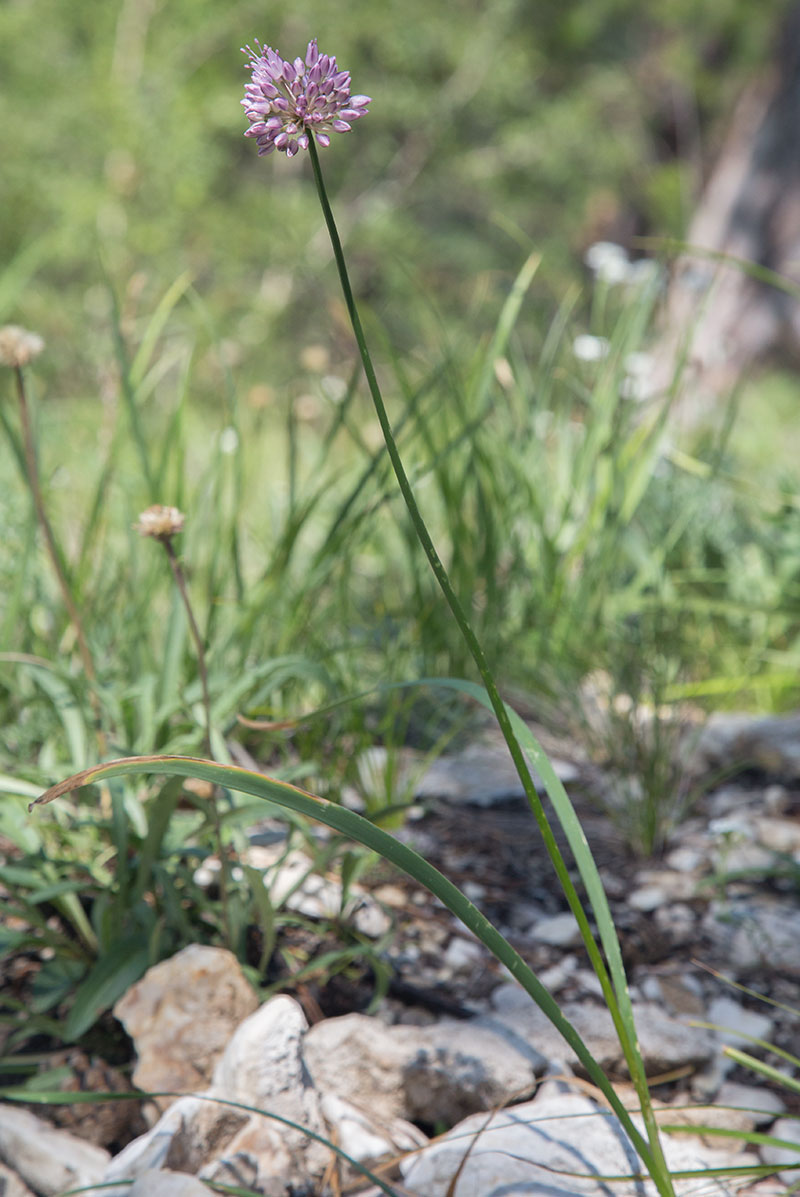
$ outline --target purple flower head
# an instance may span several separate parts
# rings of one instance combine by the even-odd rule
[[[335,57],[320,55],[315,38],[308,45],[305,60],[298,57],[292,62],[283,60],[276,51],[255,41],[256,51],[247,46],[241,51],[248,55],[251,80],[245,87],[245,98],[241,103],[251,124],[244,136],[257,138],[259,156],[282,150],[291,158],[301,149],[307,149],[311,134],[323,148],[330,144],[330,132],[348,132],[353,121],[366,114],[371,99],[363,95],[350,96],[350,72],[338,70]]]

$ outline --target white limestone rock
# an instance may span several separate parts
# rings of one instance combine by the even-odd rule
[[[451,973],[470,970],[475,968],[476,964],[486,956],[486,951],[480,943],[460,936],[454,936],[450,941],[442,958],[443,966]]]
[[[658,1006],[649,1002],[634,1002],[634,1015],[646,1070],[653,1074],[686,1065],[702,1065],[716,1053],[717,1041],[713,1035],[669,1016]],[[548,1019],[518,985],[511,983],[495,989],[492,999],[496,1020],[548,1059],[564,1059],[570,1067],[577,1067],[577,1059]],[[578,1032],[601,1067],[616,1074],[623,1068],[623,1057],[610,1014],[605,1006],[588,1002],[565,1002],[561,1010]]]
[[[391,1028],[373,1019],[356,1013],[318,1022],[306,1035],[303,1048],[304,1058],[313,1081],[320,1090],[335,1093],[386,1122],[408,1115],[401,1082],[407,1055]]]
[[[400,1118],[432,1124],[439,1121],[453,1122],[476,1110],[485,1110],[531,1093],[546,1061],[529,1043],[515,1037],[506,1027],[475,1019],[466,1022],[447,1020],[425,1027],[403,1025],[388,1027],[366,1016],[352,1014],[318,1023],[306,1036],[304,1052],[309,1071],[319,1089],[339,1095],[367,1114],[387,1122]]]
[[[108,1168],[105,1178],[109,1182],[136,1178],[149,1169],[167,1168],[216,1178],[231,1160],[252,1159],[256,1177],[255,1183],[266,1193],[279,1176],[294,1184],[322,1175],[330,1157],[330,1150],[277,1119],[287,1119],[324,1136],[326,1131],[319,1100],[302,1058],[302,1042],[307,1023],[299,1004],[287,996],[277,996],[264,1004],[240,1024],[214,1069],[211,1087],[202,1094],[185,1097],[173,1103],[149,1132],[127,1146]],[[223,1103],[223,1099],[256,1107],[265,1113],[256,1115]],[[124,1197],[124,1188],[110,1190],[110,1197]]]
[[[708,771],[720,766],[728,767],[739,764],[758,768],[771,775],[786,780],[794,780],[800,777],[800,715],[795,713],[788,715],[756,717],[745,714],[720,712],[711,715],[699,738],[696,750],[696,766],[699,770]]]
[[[25,1184],[16,1172],[5,1164],[0,1161],[0,1197],[36,1197],[32,1190]]]
[[[99,1183],[110,1159],[109,1153],[104,1149],[56,1128],[27,1110],[3,1103],[0,1107],[0,1160],[26,1185],[41,1197],[53,1197],[66,1189]]]
[[[578,946],[581,942],[580,930],[574,916],[570,911],[538,920],[531,928],[528,933],[534,941],[565,949]]]
[[[641,1165],[616,1118],[582,1094],[566,1091],[562,1084],[552,1081],[545,1084],[534,1100],[491,1115],[475,1114],[422,1151],[400,1163],[405,1185],[413,1194],[426,1197],[527,1197],[536,1193],[550,1197],[577,1197],[607,1193],[616,1197],[651,1197],[657,1192],[652,1182],[616,1182],[606,1187],[598,1177],[638,1172]],[[665,1141],[665,1151],[671,1169],[704,1169],[758,1162],[755,1156],[711,1150],[692,1140]],[[730,1191],[724,1180],[710,1176],[702,1182],[704,1194],[727,1197]],[[697,1178],[675,1182],[679,1194],[697,1193]]]
[[[706,1020],[718,1028],[717,1033],[722,1042],[730,1046],[741,1046],[752,1050],[750,1042],[752,1038],[768,1040],[773,1030],[773,1020],[765,1013],[748,1009],[735,999],[725,994],[721,994],[714,998],[709,1005]]]
[[[638,887],[630,892],[628,902],[632,908],[644,913],[650,913],[662,907],[667,900],[667,895],[664,889],[654,884],[649,884]]]
[[[135,1179],[150,1171],[169,1169],[181,1172],[196,1173],[208,1158],[225,1147],[237,1132],[250,1119],[247,1112],[205,1100],[200,1095],[183,1097],[174,1102],[150,1130],[130,1143],[112,1160],[103,1177],[107,1183]],[[125,1197],[130,1187],[121,1185],[104,1192],[104,1197]]]
[[[672,902],[661,907],[654,912],[654,922],[660,933],[668,937],[674,947],[692,942],[696,933],[697,919],[693,909],[687,903],[679,902]]]
[[[256,994],[246,979],[235,956],[225,949],[201,945],[190,945],[171,958],[154,966],[115,1004],[114,1013],[134,1041],[138,1059],[132,1080],[141,1090],[191,1092],[201,1090],[209,1084],[214,1066],[237,1027],[258,1005]],[[173,1099],[161,1098],[156,1102],[164,1110]]]
[[[703,920],[702,929],[713,941],[717,951],[724,954],[739,976],[770,967],[778,960],[787,971],[800,971],[800,910],[795,903],[760,896],[756,897],[712,902]]]
[[[477,740],[459,751],[437,757],[416,784],[416,797],[434,799],[443,798],[450,802],[470,804],[486,807],[516,797],[524,797],[524,790],[504,739],[497,728],[485,728]],[[557,775],[566,784],[575,781],[580,774],[579,767],[550,750],[550,762]],[[539,790],[544,788],[538,773],[532,769],[533,780]]]
[[[147,1170],[128,1189],[128,1197],[208,1197],[209,1189],[199,1180],[189,1174],[163,1170]]]
[[[763,815],[757,820],[756,831],[759,842],[765,847],[777,853],[793,856],[796,860],[800,855],[800,819],[785,817],[772,817]]]
[[[413,1151],[425,1145],[429,1139],[413,1124],[401,1119],[392,1119],[388,1124],[382,1124],[336,1094],[328,1093],[322,1096],[321,1107],[326,1121],[333,1132],[332,1137],[346,1154],[360,1163],[372,1164],[382,1159],[403,1152]]]
[[[725,1081],[716,1094],[715,1103],[721,1107],[729,1107],[744,1110],[750,1115],[754,1129],[768,1124],[785,1111],[785,1104],[779,1095],[774,1091],[761,1086],[749,1085],[731,1081]]]
[[[783,1147],[766,1145],[760,1150],[765,1163],[784,1165],[779,1177],[785,1185],[794,1185],[800,1177],[800,1122],[791,1118],[782,1118],[775,1122],[770,1131],[772,1137],[785,1141],[792,1146]]]

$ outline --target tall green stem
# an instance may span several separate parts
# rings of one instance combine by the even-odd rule
[[[201,684],[205,726],[205,745],[209,757],[213,758],[211,735],[212,722],[210,697],[203,641],[190,599],[183,570],[170,536],[159,537],[164,547],[175,582],[185,609],[190,631],[195,648]],[[225,934],[229,948],[234,949],[230,911],[230,865],[224,840],[218,804],[218,791],[213,790],[209,800],[209,806],[220,862],[220,897]]]
[[[607,971],[597,948],[584,911],[546,817],[524,755],[515,735],[505,706],[482,648],[468,620],[422,517],[397,447],[375,372],[352,291],[341,243],[322,177],[317,149],[312,138],[309,147],[317,189],[332,245],[343,293],[371,395],[381,427],[388,454],[404,500],[420,543],[476,665],[522,783],[526,796],[536,818],[569,903],[579,923],[598,976],[610,987]]]
[[[211,708],[203,641],[193,610],[186,585],[184,574],[170,537],[162,537],[162,542],[166,552],[171,570],[185,609],[189,626],[197,657],[198,669],[200,675],[205,725],[205,741],[208,755],[213,756],[211,740]]]
[[[481,645],[454,590],[419,509],[395,441],[354,298],[342,246],[324,183],[316,145],[313,136],[308,144],[317,191],[330,239],[345,301],[370,392],[396,478],[419,541],[477,668],[566,898],[578,924],[584,944],[600,983],[640,1100],[654,1162],[653,1179],[662,1194],[669,1197],[673,1189],[663,1157],[640,1055],[621,1016],[617,999],[601,954],[538,795],[527,761],[515,734],[508,713]]]

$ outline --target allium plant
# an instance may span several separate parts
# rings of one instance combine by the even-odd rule
[[[576,1054],[589,1078],[602,1092],[650,1174],[661,1197],[675,1197],[672,1181],[664,1158],[635,1027],[621,950],[601,879],[574,808],[543,750],[519,716],[504,703],[481,645],[471,627],[426,526],[398,450],[357,309],[340,240],[322,176],[317,146],[329,146],[331,132],[347,132],[352,121],[366,114],[369,97],[350,95],[350,74],[337,70],[335,59],[321,54],[312,40],[304,60],[284,61],[275,51],[256,42],[257,52],[246,46],[252,78],[246,87],[243,106],[251,125],[244,135],[257,139],[260,155],[278,150],[290,157],[307,148],[346,304],[370,392],[395,476],[422,548],[479,672],[482,685],[442,678],[437,683],[469,695],[494,712],[517,769],[530,806],[600,985],[637,1093],[645,1133],[638,1126],[589,1049],[546,988],[516,950],[457,887],[407,845],[355,812],[257,772],[184,757],[134,757],[87,769],[51,788],[36,802],[49,802],[81,785],[146,771],[195,777],[265,799],[316,820],[376,852],[424,885],[481,940],[533,998]],[[598,943],[534,784],[531,764],[540,775],[578,867],[599,934]]]
[[[351,96],[349,72],[338,70],[335,56],[320,55],[315,38],[308,44],[305,60],[297,56],[293,62],[282,59],[276,51],[255,41],[256,51],[248,45],[241,50],[251,59],[247,65],[252,74],[251,82],[245,86],[245,98],[241,103],[251,124],[244,136],[256,138],[259,156],[281,151],[291,158],[301,149],[308,149],[312,135],[318,144],[324,147],[330,145],[330,132],[348,132],[353,121],[367,113],[370,98],[364,95]]]
[[[305,60],[286,63],[273,50],[250,51],[252,76],[243,105],[252,124],[244,136],[257,137],[260,155],[279,148],[292,157],[300,148],[309,150],[316,187],[331,243],[345,301],[367,382],[393,469],[419,542],[478,670],[485,691],[480,696],[494,712],[565,895],[602,988],[640,1103],[646,1137],[639,1132],[594,1060],[589,1071],[621,1121],[662,1195],[674,1193],[663,1155],[634,1024],[632,1008],[619,943],[599,875],[571,803],[541,749],[503,701],[483,649],[470,624],[425,523],[399,453],[367,344],[350,282],[343,250],[323,179],[317,146],[330,144],[329,130],[348,131],[348,121],[367,113],[368,96],[350,97],[350,76],[336,70],[335,60],[318,54],[316,41],[310,42]],[[564,827],[593,908],[608,966],[602,955],[536,789],[528,757],[534,760]],[[575,1029],[566,1030],[558,1006],[518,956],[511,971],[570,1041]],[[450,909],[480,936],[485,920],[460,893]],[[514,949],[494,943],[492,948],[507,964]],[[520,725],[525,735],[528,758],[521,744]]]

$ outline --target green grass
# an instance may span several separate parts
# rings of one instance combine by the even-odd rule
[[[131,529],[140,510],[154,500],[178,504],[189,516],[179,545],[209,659],[214,720],[220,737],[235,732],[237,712],[290,719],[376,686],[432,675],[472,676],[468,656],[451,624],[398,503],[364,395],[348,368],[307,369],[288,394],[263,407],[240,395],[236,371],[221,371],[222,401],[213,413],[194,402],[196,374],[223,354],[196,293],[181,284],[167,288],[127,331],[120,329],[103,403],[78,397],[55,403],[33,370],[40,466],[51,517],[64,548],[100,675],[99,696],[113,753],[196,750],[201,732],[199,681],[185,623],[163,555]],[[686,697],[780,709],[794,701],[798,626],[794,487],[787,460],[780,486],[759,486],[756,454],[744,461],[734,441],[693,458],[671,452],[662,430],[667,407],[642,408],[619,396],[626,357],[648,342],[652,296],[606,305],[602,323],[612,348],[601,364],[575,361],[570,343],[582,320],[570,301],[543,330],[535,319],[535,275],[509,294],[490,336],[468,351],[465,337],[401,361],[384,345],[381,370],[400,449],[458,596],[502,681],[569,726],[583,727],[582,681],[601,670],[610,696],[657,708]],[[35,535],[32,513],[14,454],[16,419],[8,390],[1,504],[7,533],[0,618],[12,651],[42,658],[83,705],[69,625]],[[84,729],[80,752],[28,666],[15,660],[0,665],[5,715],[0,740],[6,769],[48,782],[56,765],[83,767],[92,733]],[[317,784],[335,789],[346,775],[352,748],[335,748],[342,730],[367,743],[364,708],[355,715],[344,708],[297,733],[296,745],[326,766]],[[612,722],[597,751],[619,769],[645,767],[623,729]],[[638,742],[661,788],[666,747],[655,736]],[[251,747],[269,756],[286,751],[285,737],[251,738]],[[661,841],[667,826],[640,837],[645,849]]]

